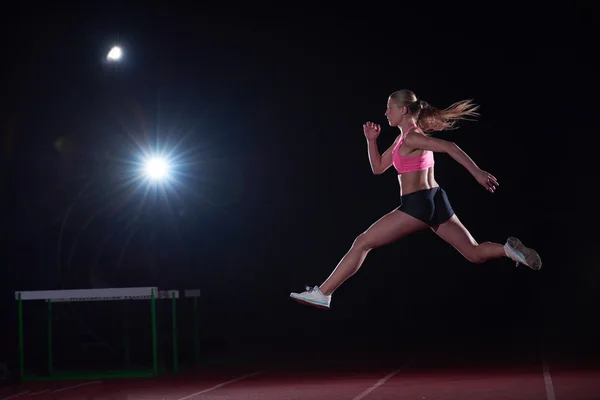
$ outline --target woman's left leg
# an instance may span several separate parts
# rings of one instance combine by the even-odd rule
[[[504,246],[498,243],[486,242],[479,244],[461,222],[455,213],[450,219],[439,225],[432,227],[432,230],[440,237],[452,246],[469,261],[478,264],[493,259],[505,257],[509,258],[518,263],[521,263],[535,270],[540,270],[542,263],[538,253],[534,250],[526,247],[517,239],[511,236]]]
[[[497,243],[487,242],[479,244],[465,227],[455,213],[449,220],[439,225],[432,227],[432,230],[440,237],[452,246],[469,261],[477,264],[482,263],[488,260],[507,256],[503,245]]]

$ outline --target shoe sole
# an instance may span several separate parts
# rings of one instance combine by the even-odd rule
[[[509,246],[514,250],[520,253],[524,256],[525,260],[527,266],[534,270],[540,270],[542,265],[541,259],[538,253],[534,250],[524,246],[520,240],[514,237],[509,237],[507,241]]]
[[[290,296],[290,298],[300,304],[301,304],[314,307],[321,309],[328,310],[330,309],[330,307],[315,303],[304,300]]]

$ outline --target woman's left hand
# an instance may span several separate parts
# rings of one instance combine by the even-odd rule
[[[497,180],[494,176],[487,172],[482,170],[479,170],[475,175],[475,179],[485,188],[492,193],[496,190],[499,185]]]

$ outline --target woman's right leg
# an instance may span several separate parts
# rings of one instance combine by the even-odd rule
[[[344,282],[358,271],[370,250],[393,242],[414,232],[428,228],[427,224],[401,211],[395,210],[382,217],[356,238],[350,249],[342,259],[325,282],[318,288],[309,289],[302,293],[292,293],[291,297],[297,301],[308,304],[328,308],[331,294]]]
[[[345,281],[353,275],[359,270],[367,255],[371,250],[394,242],[414,232],[428,228],[430,227],[423,222],[401,211],[395,210],[382,217],[356,238],[350,249],[342,259],[327,279],[319,288],[324,295],[331,295]]]

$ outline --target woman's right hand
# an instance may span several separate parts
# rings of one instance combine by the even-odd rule
[[[381,130],[380,126],[372,122],[368,122],[363,125],[363,130],[364,134],[368,141],[369,140],[375,140],[378,136],[379,135]]]

